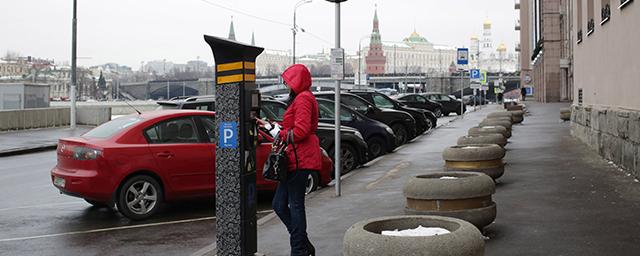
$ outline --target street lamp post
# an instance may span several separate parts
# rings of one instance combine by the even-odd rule
[[[341,111],[340,104],[340,97],[341,83],[340,79],[336,79],[335,90],[335,115],[334,150],[335,184],[335,193],[337,197],[341,195],[341,166],[341,140],[340,127],[341,123],[340,116],[341,118],[340,111]],[[347,0],[326,0],[330,2],[335,3],[335,48],[340,50],[340,3]]]
[[[293,15],[293,29],[292,27],[293,39],[292,58],[292,64],[296,63],[295,57],[296,59],[296,37],[298,26],[297,28],[296,19],[296,14],[297,8],[305,4],[311,3],[313,1],[311,0],[302,0],[295,4]],[[302,32],[305,30],[301,28]]]
[[[361,77],[362,75],[361,68],[362,60],[361,62],[362,56],[361,47],[361,43],[363,39],[369,38],[368,34],[367,36],[360,37],[358,48],[358,56],[359,54],[358,61],[358,78],[357,85],[361,85]]]
[[[76,73],[77,69],[77,62],[76,64],[77,58],[77,0],[73,0],[73,5],[72,31],[72,58],[71,77],[70,96],[71,100],[70,117],[70,128],[76,128],[76,93],[77,77]]]

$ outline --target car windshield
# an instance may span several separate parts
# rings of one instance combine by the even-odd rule
[[[99,126],[82,135],[82,137],[103,138],[109,138],[123,130],[141,121],[143,119],[139,116],[126,116],[118,118],[113,120]]]
[[[178,105],[170,104],[162,104],[155,109],[156,110],[163,110],[174,109],[178,109]]]
[[[374,96],[373,94],[373,99],[376,106],[380,108],[394,108],[395,106],[392,101],[381,95],[377,94],[375,94]]]
[[[320,101],[318,102],[319,118],[322,119],[331,119],[331,120],[335,119],[335,112],[334,103],[332,102]],[[354,114],[346,108],[345,107],[341,107],[341,111],[340,115],[341,117],[341,121],[352,121],[354,116]]]

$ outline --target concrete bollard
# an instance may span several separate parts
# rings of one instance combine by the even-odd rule
[[[564,121],[569,121],[571,118],[571,110],[568,108],[564,108],[560,109],[560,119]]]
[[[503,117],[510,118],[513,124],[515,121],[513,117],[513,112],[507,111],[501,111],[497,112],[494,112],[490,113],[487,115],[487,119],[500,118],[505,118]]]
[[[437,216],[392,216],[369,219],[359,222],[350,227],[346,232],[343,241],[343,256],[393,256],[397,255],[408,256],[421,256],[425,255],[436,256],[462,255],[469,256],[484,256],[484,241],[481,232],[474,226],[468,222],[453,218]],[[405,237],[381,235],[382,231],[412,229],[419,226],[443,228],[451,233],[433,236],[421,236]]]
[[[497,133],[502,135],[507,139],[511,137],[511,132],[505,128],[501,126],[477,126],[469,129],[468,134],[469,135],[477,135],[490,134]]]
[[[484,144],[497,144],[503,148],[507,145],[507,140],[503,135],[498,133],[497,133],[492,134],[470,135],[460,137],[457,142],[457,145],[463,145]]]
[[[467,221],[471,223],[481,230],[486,226],[492,223],[496,217],[496,204],[492,200],[492,196],[495,192],[495,184],[492,178],[483,173],[467,172],[442,172],[438,173],[420,175],[410,178],[404,186],[403,193],[406,199],[406,204],[405,213],[411,215],[433,215],[457,218]]]
[[[443,151],[443,158],[445,161],[445,169],[448,171],[462,171],[481,172],[496,180],[504,174],[504,163],[502,159],[505,155],[505,150],[496,144],[476,144],[474,145],[465,145],[451,146]]]
[[[508,111],[513,113],[513,117],[514,123],[519,123],[523,122],[524,118],[524,111],[522,110],[515,110],[511,111]]]
[[[505,128],[510,132],[511,132],[512,128],[512,124],[510,121],[503,119],[485,119],[478,125],[481,126],[501,126]]]

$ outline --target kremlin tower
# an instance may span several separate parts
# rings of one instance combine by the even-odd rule
[[[373,26],[373,30],[371,35],[369,49],[368,53],[366,57],[366,73],[370,75],[375,74],[385,74],[385,68],[386,58],[384,55],[381,38],[379,30],[379,25],[377,13],[377,8],[374,14]]]

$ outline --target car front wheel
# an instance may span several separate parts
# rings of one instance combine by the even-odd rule
[[[367,140],[367,141],[369,152],[370,159],[372,159],[376,158],[380,156],[386,152],[386,149],[384,141],[380,138],[376,137],[374,137]]]
[[[358,163],[357,154],[355,150],[351,145],[347,144],[342,144],[341,147],[341,154],[340,158],[342,164],[341,169],[341,173],[346,173],[354,169],[358,166]],[[333,159],[334,153],[334,149],[331,149],[331,150],[330,154]]]
[[[407,130],[405,126],[401,124],[395,124],[391,127],[396,137],[396,146],[400,146],[406,143],[408,139],[408,134]]]
[[[135,220],[141,220],[149,217],[155,214],[159,209],[163,199],[163,192],[161,187],[155,179],[146,175],[138,175],[128,179],[120,188],[120,190],[118,194],[117,203],[118,210],[127,218]]]

